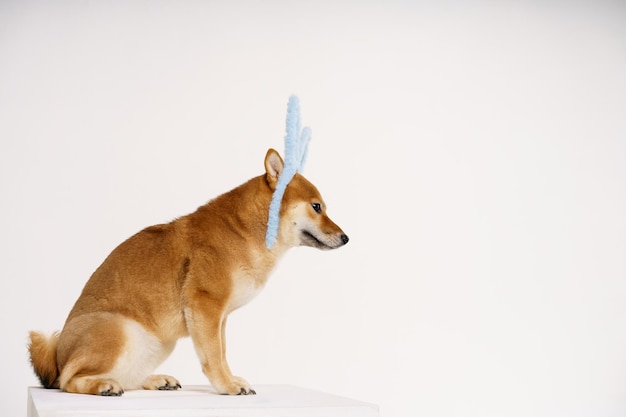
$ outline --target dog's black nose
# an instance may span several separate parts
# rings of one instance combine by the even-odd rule
[[[348,243],[349,239],[349,237],[345,234],[343,234],[340,236],[343,243],[344,244]]]

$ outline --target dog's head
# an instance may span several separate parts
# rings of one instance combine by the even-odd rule
[[[348,242],[349,238],[328,216],[326,212],[326,206],[317,188],[301,174],[296,173],[287,186],[282,201],[280,211],[279,240],[290,246],[309,246],[324,250],[334,249],[344,245]],[[278,181],[278,178],[284,167],[284,163],[278,152],[273,149],[269,149],[265,159],[266,177],[269,187],[274,190]]]

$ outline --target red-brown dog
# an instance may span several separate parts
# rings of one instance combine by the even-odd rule
[[[174,377],[150,374],[170,355],[180,337],[191,336],[205,374],[218,392],[224,394],[252,394],[256,393],[243,378],[232,375],[225,358],[225,327],[228,314],[250,301],[263,287],[277,261],[291,247],[302,245],[325,249],[338,248],[348,242],[348,236],[326,215],[326,207],[317,188],[300,174],[296,174],[287,187],[281,204],[278,240],[270,250],[264,245],[269,205],[284,163],[277,151],[269,149],[265,158],[265,173],[216,198],[192,213],[169,223],[146,228],[119,245],[92,275],[70,313],[62,331],[49,337],[37,332],[30,332],[30,356],[33,367],[43,386],[75,393],[117,396],[130,389],[176,389],[181,386]]]

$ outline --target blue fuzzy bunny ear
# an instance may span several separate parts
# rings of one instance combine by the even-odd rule
[[[311,137],[311,130],[309,127],[301,128],[299,99],[294,95],[289,98],[287,111],[285,145],[285,157],[283,170],[279,176],[277,184],[269,207],[268,222],[266,234],[266,245],[270,250],[277,240],[278,234],[280,208],[283,196],[286,188],[296,172],[302,172],[308,152],[308,147]]]
[[[302,128],[301,123],[299,98],[293,94],[289,99],[288,106],[286,124],[285,149],[285,166],[297,172],[302,172],[308,151],[308,146],[311,136],[311,129],[308,127]]]
[[[308,145],[310,141],[311,137],[311,129],[308,127],[304,127],[300,136],[299,145],[299,163],[297,171],[301,173],[303,170],[307,155],[308,155]]]

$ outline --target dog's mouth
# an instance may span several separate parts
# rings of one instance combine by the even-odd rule
[[[308,246],[315,247],[319,249],[332,249],[332,247],[326,244],[320,240],[314,235],[310,232],[306,230],[301,230],[302,236],[302,245]]]
[[[301,240],[301,245],[306,246],[314,247],[323,250],[329,250],[334,249],[341,246],[347,242],[347,236],[343,235],[344,237],[340,238],[341,242],[334,243],[332,238],[328,239],[328,243],[321,240],[312,233],[306,230],[301,230],[302,239]]]

